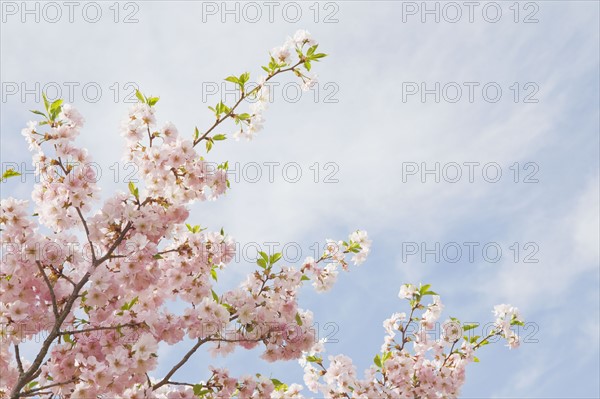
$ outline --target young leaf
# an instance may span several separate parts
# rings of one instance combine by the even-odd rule
[[[272,255],[271,254],[269,261],[270,264],[274,264],[281,259],[282,255],[282,253],[276,253]]]
[[[3,174],[1,180],[3,180],[11,177],[20,176],[21,174],[12,169],[7,169]]]
[[[286,384],[277,379],[271,379],[272,382],[276,391],[279,391],[287,389],[288,387]]]
[[[239,82],[242,87],[244,86],[244,84],[248,82],[250,77],[250,73],[248,72],[246,72],[239,76]]]
[[[129,182],[128,187],[130,192],[135,198],[139,200],[139,191],[137,187],[136,188],[133,182]]]
[[[63,100],[61,99],[56,99],[50,106],[50,112],[52,113],[56,113],[60,112],[61,107],[63,103]],[[58,112],[56,112],[57,110]]]
[[[382,367],[382,363],[381,360],[380,355],[376,355],[374,358],[374,364],[380,368]]]
[[[144,96],[140,91],[136,89],[136,93],[135,91],[136,96],[140,102],[145,103],[146,103],[146,98]]]
[[[301,317],[299,313],[296,313],[295,317],[296,323],[297,321],[298,326],[302,326],[303,324]]]
[[[269,262],[269,257],[265,252],[261,251],[258,252],[261,258],[267,263]]]
[[[479,324],[478,323],[475,323],[471,324],[467,324],[463,325],[463,331],[465,331],[465,332],[473,329],[479,326]]]
[[[49,111],[50,104],[49,102],[45,94],[46,93],[42,93],[42,95],[44,103],[45,108],[48,113]]]
[[[46,114],[43,113],[43,112],[36,110],[31,110],[29,111],[35,114],[43,116],[43,117],[47,118]]]

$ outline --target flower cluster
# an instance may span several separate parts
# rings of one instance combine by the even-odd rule
[[[250,140],[262,129],[264,121],[263,113],[266,109],[270,98],[270,92],[269,87],[266,83],[273,77],[282,72],[291,71],[302,80],[302,88],[305,92],[317,83],[317,75],[307,73],[312,69],[312,62],[317,62],[327,54],[317,52],[318,44],[306,30],[299,30],[282,45],[272,49],[270,53],[270,60],[268,65],[262,67],[267,74],[259,78],[255,88],[248,91],[246,85],[249,79],[249,73],[244,73],[238,77],[234,76],[226,77],[227,81],[235,83],[240,91],[240,101],[247,97],[254,100],[250,107],[250,113],[234,114],[234,119],[239,128],[234,134],[235,139],[243,138]],[[218,121],[222,114],[230,112],[229,108],[221,102],[215,107],[209,107],[216,115]]]
[[[206,348],[214,355],[227,355],[237,348],[262,350],[261,357],[268,361],[299,359],[304,363],[307,387],[328,397],[373,397],[386,396],[455,397],[464,379],[464,365],[474,359],[473,352],[490,338],[468,338],[457,347],[459,339],[449,335],[431,341],[425,332],[438,320],[443,308],[438,296],[426,307],[420,299],[433,294],[428,287],[403,286],[399,295],[411,301],[411,316],[399,312],[383,323],[387,333],[381,353],[364,379],[358,379],[350,358],[340,355],[331,358],[327,369],[322,362],[323,343],[315,337],[312,311],[298,307],[298,293],[305,282],[311,282],[316,291],[328,291],[336,280],[339,271],[364,263],[372,246],[366,232],[357,229],[345,240],[327,240],[322,257],[306,259],[300,267],[279,264],[282,254],[260,252],[256,267],[237,288],[218,293],[217,280],[235,256],[235,242],[230,235],[187,223],[192,203],[219,198],[229,188],[227,161],[212,169],[196,146],[204,141],[207,152],[227,135],[214,132],[227,119],[239,126],[235,136],[251,139],[261,127],[269,95],[266,82],[283,72],[294,72],[308,89],[316,80],[302,72],[325,56],[307,31],[299,31],[282,46],[274,49],[256,88],[248,89],[249,73],[226,78],[237,85],[241,97],[234,105],[219,104],[211,108],[216,118],[212,126],[202,132],[197,128],[189,136],[180,133],[172,122],[157,123],[156,105],[160,98],[137,93],[139,103],[132,107],[120,130],[126,142],[125,158],[138,164],[142,180],[98,203],[97,180],[87,151],[74,145],[84,118],[70,105],[44,98],[44,111],[32,111],[43,118],[23,129],[41,180],[33,187],[33,216],[28,202],[11,198],[0,200],[0,226],[3,251],[0,278],[0,398],[28,396],[78,398],[105,397],[146,398],[219,398],[300,397],[301,386],[258,375],[234,377],[225,369],[211,368],[208,380],[189,383],[174,383],[171,378],[200,348]],[[165,376],[155,376],[160,343],[174,345],[188,339],[195,343]],[[517,309],[501,304],[495,308],[496,320],[494,334],[506,338],[511,349],[520,342],[510,326],[521,323]],[[38,336],[43,338],[34,359],[23,359],[19,347]],[[247,114],[237,110],[243,100],[255,98]],[[407,334],[410,323],[420,326],[415,333]],[[175,302],[184,305],[176,313],[170,305]],[[408,353],[407,343],[413,342],[413,353]],[[2,178],[19,174],[9,170]],[[423,310],[420,318],[414,313]]]
[[[363,263],[369,253],[371,243],[365,231],[357,230],[350,235],[348,241],[341,241],[327,240],[325,250],[322,256],[317,260],[311,257],[306,258],[301,270],[314,278],[313,285],[318,292],[328,291],[332,287],[336,280],[338,273],[338,267],[341,267],[344,271],[348,271],[348,262],[345,257],[349,254],[353,254],[351,260],[355,265],[359,265]],[[317,265],[322,262],[327,264],[323,267]]]
[[[305,371],[304,381],[311,391],[321,393],[328,398],[366,398],[377,397],[400,398],[411,397],[434,398],[452,398],[457,397],[464,382],[467,364],[480,361],[473,354],[481,346],[488,345],[493,337],[505,338],[512,349],[518,341],[518,336],[511,328],[516,325],[523,325],[517,309],[508,305],[499,305],[495,307],[494,312],[497,318],[493,329],[484,337],[469,334],[479,326],[475,324],[462,324],[455,318],[451,318],[442,323],[440,335],[431,337],[442,313],[443,305],[439,296],[426,285],[418,287],[410,284],[403,284],[398,297],[408,300],[410,304],[410,314],[396,313],[382,323],[386,333],[381,349],[381,353],[375,356],[373,365],[365,371],[363,379],[359,377],[351,359],[344,355],[328,356],[329,364],[325,366],[322,355],[322,348],[307,352],[300,362]],[[426,305],[421,302],[426,296],[432,296],[432,302]],[[416,314],[422,310],[421,316]]]

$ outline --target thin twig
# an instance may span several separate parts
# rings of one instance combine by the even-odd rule
[[[139,326],[143,323],[128,323],[126,324],[114,326],[102,326],[89,328],[78,330],[72,330],[62,331],[59,333],[60,335],[69,334],[74,334],[91,332],[96,331],[109,330],[121,328],[126,327],[134,327]]]

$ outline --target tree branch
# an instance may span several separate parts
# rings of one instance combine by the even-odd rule
[[[75,377],[70,380],[54,383],[40,387],[30,390],[19,396],[25,397],[30,396],[32,396],[38,394],[42,390],[57,386],[63,385],[77,381]]]
[[[71,334],[85,333],[89,332],[107,330],[111,330],[126,327],[133,327],[140,326],[143,324],[141,323],[128,323],[126,324],[114,326],[101,326],[78,330],[74,330],[60,331],[58,335]]]
[[[258,91],[264,84],[259,86],[247,93],[242,93],[238,101],[231,107],[229,112],[222,118],[218,118],[214,123],[203,135],[198,138],[193,142],[193,146],[195,146],[208,136],[217,126],[227,119],[233,116],[235,110],[241,103],[244,99]],[[265,79],[265,83],[274,77],[281,73],[282,73],[294,70],[295,68],[304,63],[304,61],[302,60],[292,66],[284,69],[281,69],[269,76]]]
[[[42,275],[45,282],[48,287],[50,293],[54,315],[57,319],[59,317],[59,313],[55,294],[52,286],[50,281],[47,276],[40,261],[36,261],[36,265],[37,265],[39,270]]]
[[[153,391],[169,383],[169,379],[173,376],[178,369],[182,367],[199,348],[206,342],[210,341],[210,336],[202,339],[198,338],[197,342],[186,354],[166,375],[162,380],[155,384],[152,388]]]
[[[15,356],[18,370],[19,370],[20,375],[24,374],[24,371],[20,355],[19,345],[18,344],[14,344],[15,352]]]

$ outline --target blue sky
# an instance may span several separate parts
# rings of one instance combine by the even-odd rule
[[[98,3],[103,13],[95,24],[76,7],[71,24],[65,6],[57,23],[54,10],[39,5],[39,22],[19,9],[4,8],[0,44],[2,164],[28,162],[27,146],[19,132],[30,117],[28,110],[39,106],[32,93],[22,98],[23,90],[55,82],[66,98],[70,84],[74,88],[73,101],[88,121],[78,143],[91,149],[103,172],[104,196],[124,187],[125,165],[119,166],[120,182],[115,183],[113,165],[122,158],[118,126],[129,105],[123,101],[133,81],[145,92],[160,96],[158,120],[172,120],[183,134],[211,123],[207,106],[219,101],[222,90],[210,96],[207,91],[227,75],[248,70],[256,79],[269,51],[298,29],[308,29],[330,56],[314,67],[320,78],[319,91],[306,93],[295,102],[295,86],[276,86],[264,129],[252,143],[227,141],[210,152],[214,161],[240,162],[240,172],[249,174],[252,161],[261,165],[262,178],[256,183],[242,180],[220,201],[194,206],[191,221],[216,230],[222,226],[246,248],[252,243],[298,243],[307,257],[313,244],[328,238],[342,238],[357,227],[369,231],[374,244],[368,263],[341,277],[331,293],[317,295],[310,289],[303,290],[302,305],[313,310],[324,334],[334,332],[339,342],[326,345],[329,354],[349,353],[361,370],[369,365],[383,338],[381,322],[393,312],[407,310],[396,294],[402,282],[431,283],[447,305],[445,314],[466,321],[488,322],[494,304],[506,302],[519,307],[530,324],[524,334],[532,340],[513,352],[499,344],[482,349],[481,363],[470,366],[463,397],[599,397],[599,174],[599,9],[596,1],[497,2],[502,16],[496,17],[496,5],[480,1],[469,23],[468,8],[458,1],[463,16],[454,24],[455,10],[439,2],[440,20],[422,12],[422,2],[366,2],[278,3],[269,22],[268,6],[258,1],[259,21],[246,3],[238,3],[238,23],[234,14],[223,14],[222,2],[153,2],[122,3],[116,24],[112,2]],[[231,358],[214,360],[202,352],[179,375],[181,379],[202,378],[209,363],[224,364],[239,374],[255,370],[291,381],[302,379],[297,362],[266,364],[252,352],[237,351]],[[405,253],[413,242],[431,248],[457,242],[464,252],[457,263]],[[236,285],[253,266],[242,259],[223,273],[222,287]],[[22,184],[16,178],[2,185],[2,196],[28,197],[32,182],[30,177]],[[432,169],[437,161],[446,173],[437,184],[431,175],[402,175],[413,165]],[[160,348],[166,360],[158,366],[163,372],[186,350],[184,346]],[[281,173],[283,164],[298,163],[303,177],[295,183]],[[408,92],[409,88],[433,88],[440,83],[440,101]],[[486,260],[480,249],[487,244],[503,251],[497,262]],[[273,183],[268,181],[266,162],[279,162]],[[464,242],[478,242],[473,260],[468,259]],[[462,179],[451,184],[453,164],[461,165]],[[478,162],[472,183],[468,179],[468,162]],[[503,175],[496,184],[490,181],[499,167]],[[497,102],[492,102],[497,87],[503,91]],[[468,98],[468,86],[474,87],[473,101]],[[127,14],[138,22],[122,23]],[[321,174],[314,183],[315,162]],[[463,93],[453,102],[457,85]],[[324,182],[329,172],[337,182]],[[427,2],[428,10],[438,3]]]

